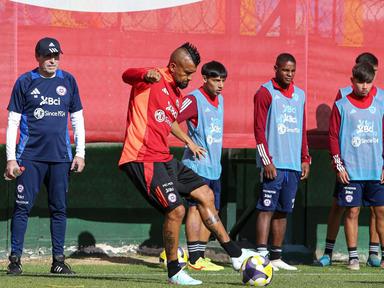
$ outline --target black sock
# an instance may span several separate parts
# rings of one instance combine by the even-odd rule
[[[201,253],[199,247],[199,241],[193,241],[191,242],[187,242],[188,254],[188,260],[191,264],[195,264],[196,262],[199,258]]]
[[[374,254],[374,255],[378,255],[379,251],[379,243],[370,242],[369,245],[369,255]]]
[[[262,244],[260,245],[256,245],[256,252],[263,254],[261,255],[267,254],[266,250],[267,251],[268,251],[267,246],[267,245]]]
[[[359,259],[357,249],[357,247],[348,247],[349,260],[358,259]]]
[[[326,243],[324,253],[325,254],[332,256],[333,251],[335,244],[335,240],[327,239],[326,238]]]
[[[200,241],[198,241],[199,245],[200,257],[205,258],[205,253],[206,247],[208,242]]]
[[[281,259],[282,255],[282,248],[278,246],[271,246],[270,253],[270,260],[274,260]]]
[[[179,264],[178,260],[174,260],[167,263],[168,277],[169,278],[170,278],[176,274],[181,270],[181,268]]]
[[[242,252],[240,247],[236,245],[234,241],[230,240],[229,242],[224,243],[220,243],[220,244],[227,253],[231,258],[236,258],[241,256]]]

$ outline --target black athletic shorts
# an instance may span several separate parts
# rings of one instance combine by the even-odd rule
[[[338,185],[339,181],[338,183],[337,179],[334,186],[333,197],[336,198],[337,201],[339,193],[340,188],[339,190],[339,183]]]
[[[194,190],[206,184],[202,178],[182,163],[175,159],[173,159],[168,162],[129,162],[122,165],[119,167],[124,171],[125,171],[136,187],[151,205],[163,213],[171,210],[184,203],[181,197],[189,198],[189,194]]]

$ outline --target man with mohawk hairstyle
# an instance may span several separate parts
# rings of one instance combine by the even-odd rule
[[[179,244],[179,232],[185,213],[182,197],[189,198],[195,200],[202,219],[206,226],[216,237],[231,258],[234,270],[239,270],[243,260],[257,253],[244,249],[240,249],[229,237],[215,209],[213,193],[200,176],[174,158],[170,153],[167,138],[170,133],[182,141],[191,150],[195,157],[203,157],[206,151],[201,147],[197,146],[180,128],[176,120],[181,106],[182,96],[180,89],[185,89],[188,85],[200,62],[200,56],[196,47],[189,43],[185,43],[172,52],[167,68],[131,68],[126,70],[122,77],[124,82],[132,86],[128,110],[125,140],[119,166],[125,172],[148,202],[165,216],[163,227],[163,240],[167,256],[168,282],[172,284],[187,285],[201,285],[202,281],[194,279],[187,274],[178,263],[177,252]]]

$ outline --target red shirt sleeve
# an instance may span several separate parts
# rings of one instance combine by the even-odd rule
[[[334,104],[332,110],[330,119],[329,134],[329,141],[330,153],[332,158],[332,162],[336,170],[342,172],[340,171],[345,171],[345,169],[343,165],[343,163],[340,157],[340,146],[339,142],[341,118],[340,113],[336,105],[337,104]]]
[[[256,143],[256,147],[261,158],[262,162],[264,166],[268,165],[272,163],[272,158],[269,153],[267,141],[265,136],[266,128],[266,124],[268,112],[272,101],[272,98],[269,92],[266,88],[262,86],[256,93],[254,97],[254,132]]]
[[[306,122],[306,108],[304,107],[303,123],[302,132],[302,138],[301,157],[301,162],[304,163],[311,163],[311,158],[309,154],[308,147],[307,135]]]
[[[188,95],[183,99],[182,105],[180,109],[179,114],[177,118],[177,122],[180,123],[184,121],[189,120],[195,125],[195,128],[197,126],[198,114],[196,99],[194,96]]]
[[[138,82],[144,81],[144,76],[145,74],[148,70],[144,68],[129,68],[123,73],[122,78],[124,82],[130,85],[132,85]]]

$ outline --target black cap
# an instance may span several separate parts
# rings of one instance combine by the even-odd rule
[[[43,38],[38,41],[35,48],[35,53],[40,56],[46,56],[57,53],[63,53],[60,46],[59,42],[55,39],[46,37],[47,38]]]

